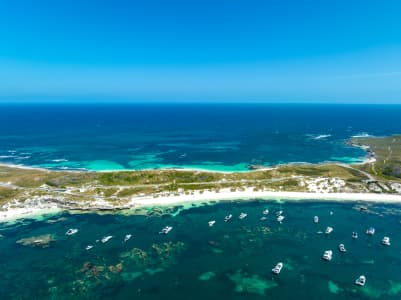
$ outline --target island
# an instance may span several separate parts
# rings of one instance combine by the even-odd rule
[[[158,170],[101,172],[65,171],[55,171],[18,166],[0,165],[0,223],[37,214],[53,213],[63,211],[77,211],[108,212],[121,211],[140,214],[144,207],[153,206],[167,207],[184,203],[192,203],[212,201],[244,199],[345,200],[353,200],[401,203],[401,135],[383,137],[360,137],[350,139],[347,143],[352,146],[363,148],[366,152],[366,162],[359,164],[343,164],[332,162],[317,164],[289,164],[263,168],[259,167],[249,172],[211,172],[195,170],[162,169]]]

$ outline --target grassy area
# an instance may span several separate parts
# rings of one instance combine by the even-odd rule
[[[395,136],[381,137],[355,138],[350,141],[352,144],[360,146],[368,146],[370,150],[374,153],[376,158],[376,162],[369,164],[364,165],[360,168],[370,173],[385,179],[401,179],[401,135],[393,135]]]

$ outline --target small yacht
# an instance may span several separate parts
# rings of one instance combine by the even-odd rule
[[[241,220],[247,217],[247,214],[242,212],[241,213],[239,216],[239,220],[240,218]]]
[[[127,234],[126,236],[125,234],[124,241],[125,242],[126,242],[131,239],[132,235],[131,234]]]
[[[374,235],[375,233],[375,228],[371,227],[367,229],[366,232],[367,235]]]
[[[276,216],[279,216],[283,214],[283,211],[281,210],[276,212]]]
[[[283,268],[283,264],[284,263],[280,262],[272,269],[272,271],[274,274],[278,274],[280,273],[282,268]]]
[[[314,216],[313,221],[316,225],[319,221],[319,217],[318,216]]]
[[[338,247],[339,251],[345,253],[346,252],[346,248],[345,248],[344,244],[340,244]]]
[[[167,234],[174,228],[171,226],[167,226],[163,228],[159,233],[160,234]]]
[[[208,222],[209,227],[213,227],[216,221],[214,220],[212,220]]]
[[[78,231],[78,229],[76,229],[70,228],[72,229],[68,229],[68,230],[65,234],[70,236],[76,234]]]
[[[269,214],[269,210],[267,209],[266,209],[261,213],[264,215],[268,215]]]
[[[277,221],[280,223],[282,223],[282,221],[286,218],[284,216],[280,215],[277,217]]]
[[[353,232],[352,234],[352,238],[355,239],[359,238],[358,237],[358,233],[357,232]]]
[[[360,286],[364,286],[366,282],[366,277],[363,275],[359,276],[355,281],[355,284]]]
[[[391,245],[390,240],[390,238],[386,236],[382,239],[381,243],[382,245],[389,246]]]
[[[102,238],[101,241],[102,243],[106,243],[107,242],[114,237],[112,236],[106,236]]]
[[[89,245],[84,249],[88,250],[92,249],[94,246],[93,245]]]
[[[224,221],[227,222],[232,219],[232,214],[228,214],[230,215],[225,216]]]
[[[333,228],[331,227],[327,227],[325,231],[325,235],[326,233],[327,235],[331,233],[333,230]]]
[[[333,254],[332,250],[326,250],[323,255],[322,258],[323,259],[327,261],[331,261],[332,259],[332,254]]]

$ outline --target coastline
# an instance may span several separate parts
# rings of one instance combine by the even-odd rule
[[[243,200],[244,201],[262,200],[267,201],[313,201],[317,202],[321,201],[348,202],[380,203],[387,204],[401,204],[401,194],[385,194],[363,193],[326,193],[304,192],[294,192],[258,191],[254,191],[253,188],[248,188],[243,191],[237,191],[233,192],[228,189],[217,192],[204,191],[201,193],[198,191],[190,195],[181,194],[155,197],[149,196],[140,196],[132,197],[125,207],[116,207],[104,208],[103,203],[97,208],[96,203],[91,207],[83,209],[79,209],[75,207],[62,207],[50,202],[46,204],[42,202],[40,206],[19,207],[10,207],[6,210],[0,212],[0,224],[19,220],[25,218],[35,218],[41,216],[71,211],[89,212],[98,213],[107,211],[111,212],[120,211],[127,211],[140,208],[149,207],[172,206],[187,204],[194,204],[214,202]]]

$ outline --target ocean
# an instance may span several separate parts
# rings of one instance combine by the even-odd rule
[[[401,252],[400,206],[370,204],[367,210],[361,210],[358,203],[306,202],[237,201],[173,208],[166,212],[150,208],[141,215],[100,214],[71,214],[65,213],[36,219],[25,219],[12,224],[0,224],[0,299],[144,299],[149,300],[164,299],[278,299],[282,300],[305,299],[312,300],[329,299],[401,299],[401,293]],[[361,288],[353,283],[361,275],[366,275],[366,285]],[[323,261],[322,256],[325,250],[333,250],[332,261]],[[284,262],[280,275],[272,274],[271,270],[279,262]],[[381,239],[385,236],[391,237],[391,246],[381,246]],[[276,213],[281,209],[285,218],[281,224],[276,221]],[[174,227],[167,235],[158,233],[166,225]],[[372,237],[364,233],[371,225],[377,230]],[[69,228],[79,229],[76,234],[69,236],[65,234]],[[344,243],[347,253],[340,253],[337,246]],[[328,225],[334,228],[329,236],[323,233]],[[224,217],[230,213],[234,217],[228,222],[224,222]],[[351,235],[354,230],[359,233],[359,239],[352,239]],[[241,220],[237,217],[241,212],[248,213],[247,217]],[[109,241],[102,243],[101,239],[106,236],[113,236]],[[261,220],[265,209],[269,210],[266,220]],[[40,240],[47,237],[49,244],[40,244]],[[124,242],[126,234],[132,234],[131,240]],[[217,220],[212,228],[208,224],[209,220]],[[312,218],[319,215],[319,223],[315,224]],[[94,246],[89,250],[85,250],[88,245]]]
[[[187,168],[220,171],[246,171],[249,164],[271,165],[302,162],[316,163],[330,161],[350,163],[363,161],[365,154],[363,150],[348,146],[345,140],[356,135],[388,135],[400,132],[399,117],[401,113],[401,105],[263,104],[0,104],[0,163],[49,168],[98,171],[103,170],[129,170],[164,168]]]

